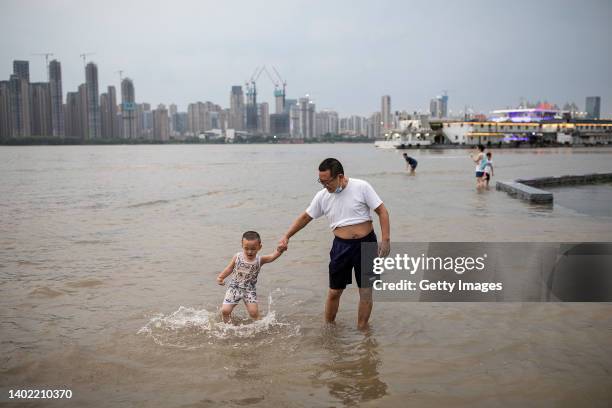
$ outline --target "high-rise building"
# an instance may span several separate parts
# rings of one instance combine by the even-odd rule
[[[270,134],[281,137],[285,137],[290,135],[290,131],[289,114],[287,113],[276,113],[270,115]]]
[[[153,135],[153,114],[151,110],[151,105],[148,103],[141,103],[136,105],[136,121],[137,125],[136,134],[140,137],[147,139],[152,139]]]
[[[86,75],[87,99],[87,107],[88,129],[88,138],[99,138],[101,135],[101,120],[99,98],[98,73],[97,64],[91,62],[86,65],[85,71]]]
[[[172,120],[174,121],[173,127],[174,125],[175,132],[179,135],[185,135],[188,131],[189,126],[188,123],[188,113],[184,112],[178,112],[173,116]]]
[[[29,61],[19,60],[14,60],[13,63],[13,73],[19,77],[26,80],[28,82],[30,81],[29,68]]]
[[[385,130],[393,128],[391,105],[391,97],[388,95],[383,95],[382,98],[381,108],[383,123],[383,127]]]
[[[300,115],[299,106],[297,103],[289,106],[289,116],[290,134],[291,138],[301,138],[300,127]]]
[[[178,112],[176,104],[173,103],[169,105],[168,110],[170,116],[176,114]]]
[[[275,89],[274,93],[275,99],[275,113],[278,114],[285,113],[285,90],[283,85],[283,89]]]
[[[308,95],[304,97],[299,99],[297,107],[299,114],[299,123],[298,128],[297,137],[301,138],[308,139],[314,138],[315,134],[315,105],[310,99]]]
[[[106,127],[106,137],[116,139],[121,137],[120,117],[118,112],[117,103],[116,90],[114,86],[108,86],[107,91],[107,105],[108,105],[106,114],[108,115],[106,119],[107,120]]]
[[[593,96],[591,97],[587,97],[586,100],[586,106],[587,118],[590,119],[600,119],[600,115],[601,97],[597,96]]]
[[[172,136],[176,136],[178,132],[176,131],[175,124],[175,120],[174,120],[178,111],[177,109],[177,105],[173,103],[171,103],[168,108],[169,119],[169,123],[170,135]]]
[[[115,139],[120,138],[120,118],[117,107],[115,86],[109,86],[106,93],[101,93],[100,98],[101,126],[101,134],[103,138]]]
[[[51,97],[49,83],[47,82],[42,82],[38,83],[30,83],[31,95],[31,131],[32,135],[41,136],[50,136],[52,132],[51,103]]]
[[[188,105],[188,115],[189,131],[191,134],[196,136],[214,128],[218,128],[221,126],[220,119],[220,112],[222,111],[221,107],[211,102],[207,101],[208,102],[201,102],[193,103]]]
[[[31,135],[30,92],[28,80],[21,76],[16,74],[10,75],[9,88],[9,94],[11,133],[11,137],[26,137]]]
[[[368,129],[367,134],[368,138],[373,139],[380,138],[383,133],[383,123],[382,116],[381,112],[374,112],[370,117],[368,124]]]
[[[101,128],[101,137],[111,139],[117,139],[121,137],[121,116],[118,110],[116,96],[116,91],[114,86],[108,86],[107,92],[100,95],[100,106]]]
[[[187,112],[188,118],[188,131],[192,136],[197,136],[207,130],[205,123],[205,108],[204,103],[200,102],[194,103],[189,103]]]
[[[269,106],[267,102],[263,102],[258,105],[258,132],[262,134],[268,135],[270,132],[270,125]]]
[[[79,102],[80,124],[81,135],[77,135],[83,140],[89,139],[89,116],[88,105],[87,88],[87,84],[82,84],[78,86]]]
[[[109,128],[110,116],[109,98],[107,93],[100,93],[100,105],[101,127],[101,138],[112,138],[112,127]]]
[[[441,117],[440,116],[439,111],[440,111],[439,106],[439,102],[437,98],[434,98],[430,100],[430,107],[429,112],[430,110],[430,116],[432,119]]]
[[[284,112],[288,114],[293,106],[297,105],[298,101],[297,99],[285,99],[285,108]]]
[[[220,129],[224,132],[229,128],[229,124],[230,110],[228,109],[220,109],[219,114],[218,122],[219,122]]]
[[[10,102],[9,81],[0,81],[0,138],[7,138],[11,136],[11,124],[10,117],[11,119]]]
[[[316,113],[315,137],[320,137],[328,134],[335,135],[339,135],[339,117],[337,112],[332,110],[323,110]]]
[[[441,118],[447,118],[448,116],[448,96],[445,91],[442,96],[438,97],[440,98],[440,108]]]
[[[52,60],[49,64],[49,82],[50,88],[51,110],[52,131],[52,135],[58,137],[64,136],[65,132],[65,128],[63,106],[62,76],[61,71],[61,63],[57,60]]]
[[[430,101],[430,115],[432,119],[439,119],[448,117],[448,96],[445,92],[442,96],[437,96]]]
[[[258,110],[256,85],[253,81],[250,86],[247,87],[246,118],[246,130],[250,133],[255,133],[259,130],[258,119]]]
[[[347,122],[346,129],[348,134],[354,136],[367,135],[367,122],[366,118],[357,115],[353,115],[347,118]]]
[[[245,119],[244,100],[244,95],[241,86],[232,86],[231,90],[230,99],[230,107],[229,128],[237,130],[244,130]]]
[[[135,91],[133,81],[128,78],[124,78],[121,83],[121,95],[122,101],[121,106],[122,120],[123,126],[122,133],[122,137],[129,139],[136,138],[137,135],[136,130],[136,116],[135,95]]]
[[[153,139],[159,141],[165,141],[169,140],[169,128],[168,111],[164,104],[159,104],[157,109],[153,111]]]
[[[66,105],[64,106],[65,122],[65,136],[83,138],[83,125],[82,121],[83,115],[81,111],[80,94],[79,92],[67,92]]]

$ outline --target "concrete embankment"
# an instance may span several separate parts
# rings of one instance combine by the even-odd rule
[[[531,179],[518,179],[514,181],[497,181],[495,190],[504,191],[514,197],[535,203],[548,204],[553,204],[553,193],[541,189],[541,187],[558,187],[571,185],[590,184],[612,182],[612,173],[594,173],[582,175],[567,175],[555,177],[543,177]]]

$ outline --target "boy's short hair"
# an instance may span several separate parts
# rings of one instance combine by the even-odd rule
[[[491,152],[487,152],[486,155],[487,157],[491,157],[492,155],[492,153]]]
[[[251,241],[256,240],[261,243],[261,239],[259,234],[255,231],[245,231],[242,236],[242,240],[244,240]]]
[[[343,167],[341,163],[337,159],[333,158],[327,158],[320,163],[318,170],[322,172],[330,169],[331,177],[335,177],[340,174],[344,174]]]

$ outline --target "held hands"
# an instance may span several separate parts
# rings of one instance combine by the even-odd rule
[[[289,240],[286,236],[282,236],[278,243],[277,250],[281,253],[285,252],[288,248],[288,244]]]

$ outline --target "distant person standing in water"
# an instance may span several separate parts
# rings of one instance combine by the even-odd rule
[[[347,285],[352,283],[352,273],[354,268],[356,281],[359,288],[358,329],[366,329],[373,305],[372,296],[372,286],[377,277],[373,272],[373,260],[376,256],[386,257],[390,250],[390,231],[389,214],[383,202],[369,183],[362,180],[345,176],[342,164],[336,159],[329,158],[322,161],[318,168],[318,181],[323,187],[314,197],[307,209],[298,216],[280,240],[278,245],[281,252],[287,249],[289,239],[308,224],[311,220],[325,215],[335,236],[330,254],[329,273],[329,288],[325,308],[325,319],[327,323],[334,323],[339,306],[340,297]],[[377,239],[374,231],[371,213],[372,209],[378,215],[382,234],[382,240],[376,247]],[[365,270],[362,270],[362,256],[364,265],[372,265]],[[373,243],[368,245],[362,245],[362,243]],[[311,279],[308,275],[304,279]]]
[[[485,168],[485,172],[486,186],[487,189],[489,186],[490,179],[494,174],[492,157],[492,153],[487,151],[486,155],[487,161]]]
[[[484,146],[481,144],[477,144],[477,153],[471,153],[470,156],[476,165],[475,171],[476,181],[476,185],[477,189],[482,189],[485,185],[485,170],[487,162],[487,159],[484,153]]]
[[[411,170],[410,171],[410,174],[413,175],[415,174],[415,171],[418,164],[417,160],[407,155],[407,153],[403,153],[403,156],[407,164],[407,169]]]

